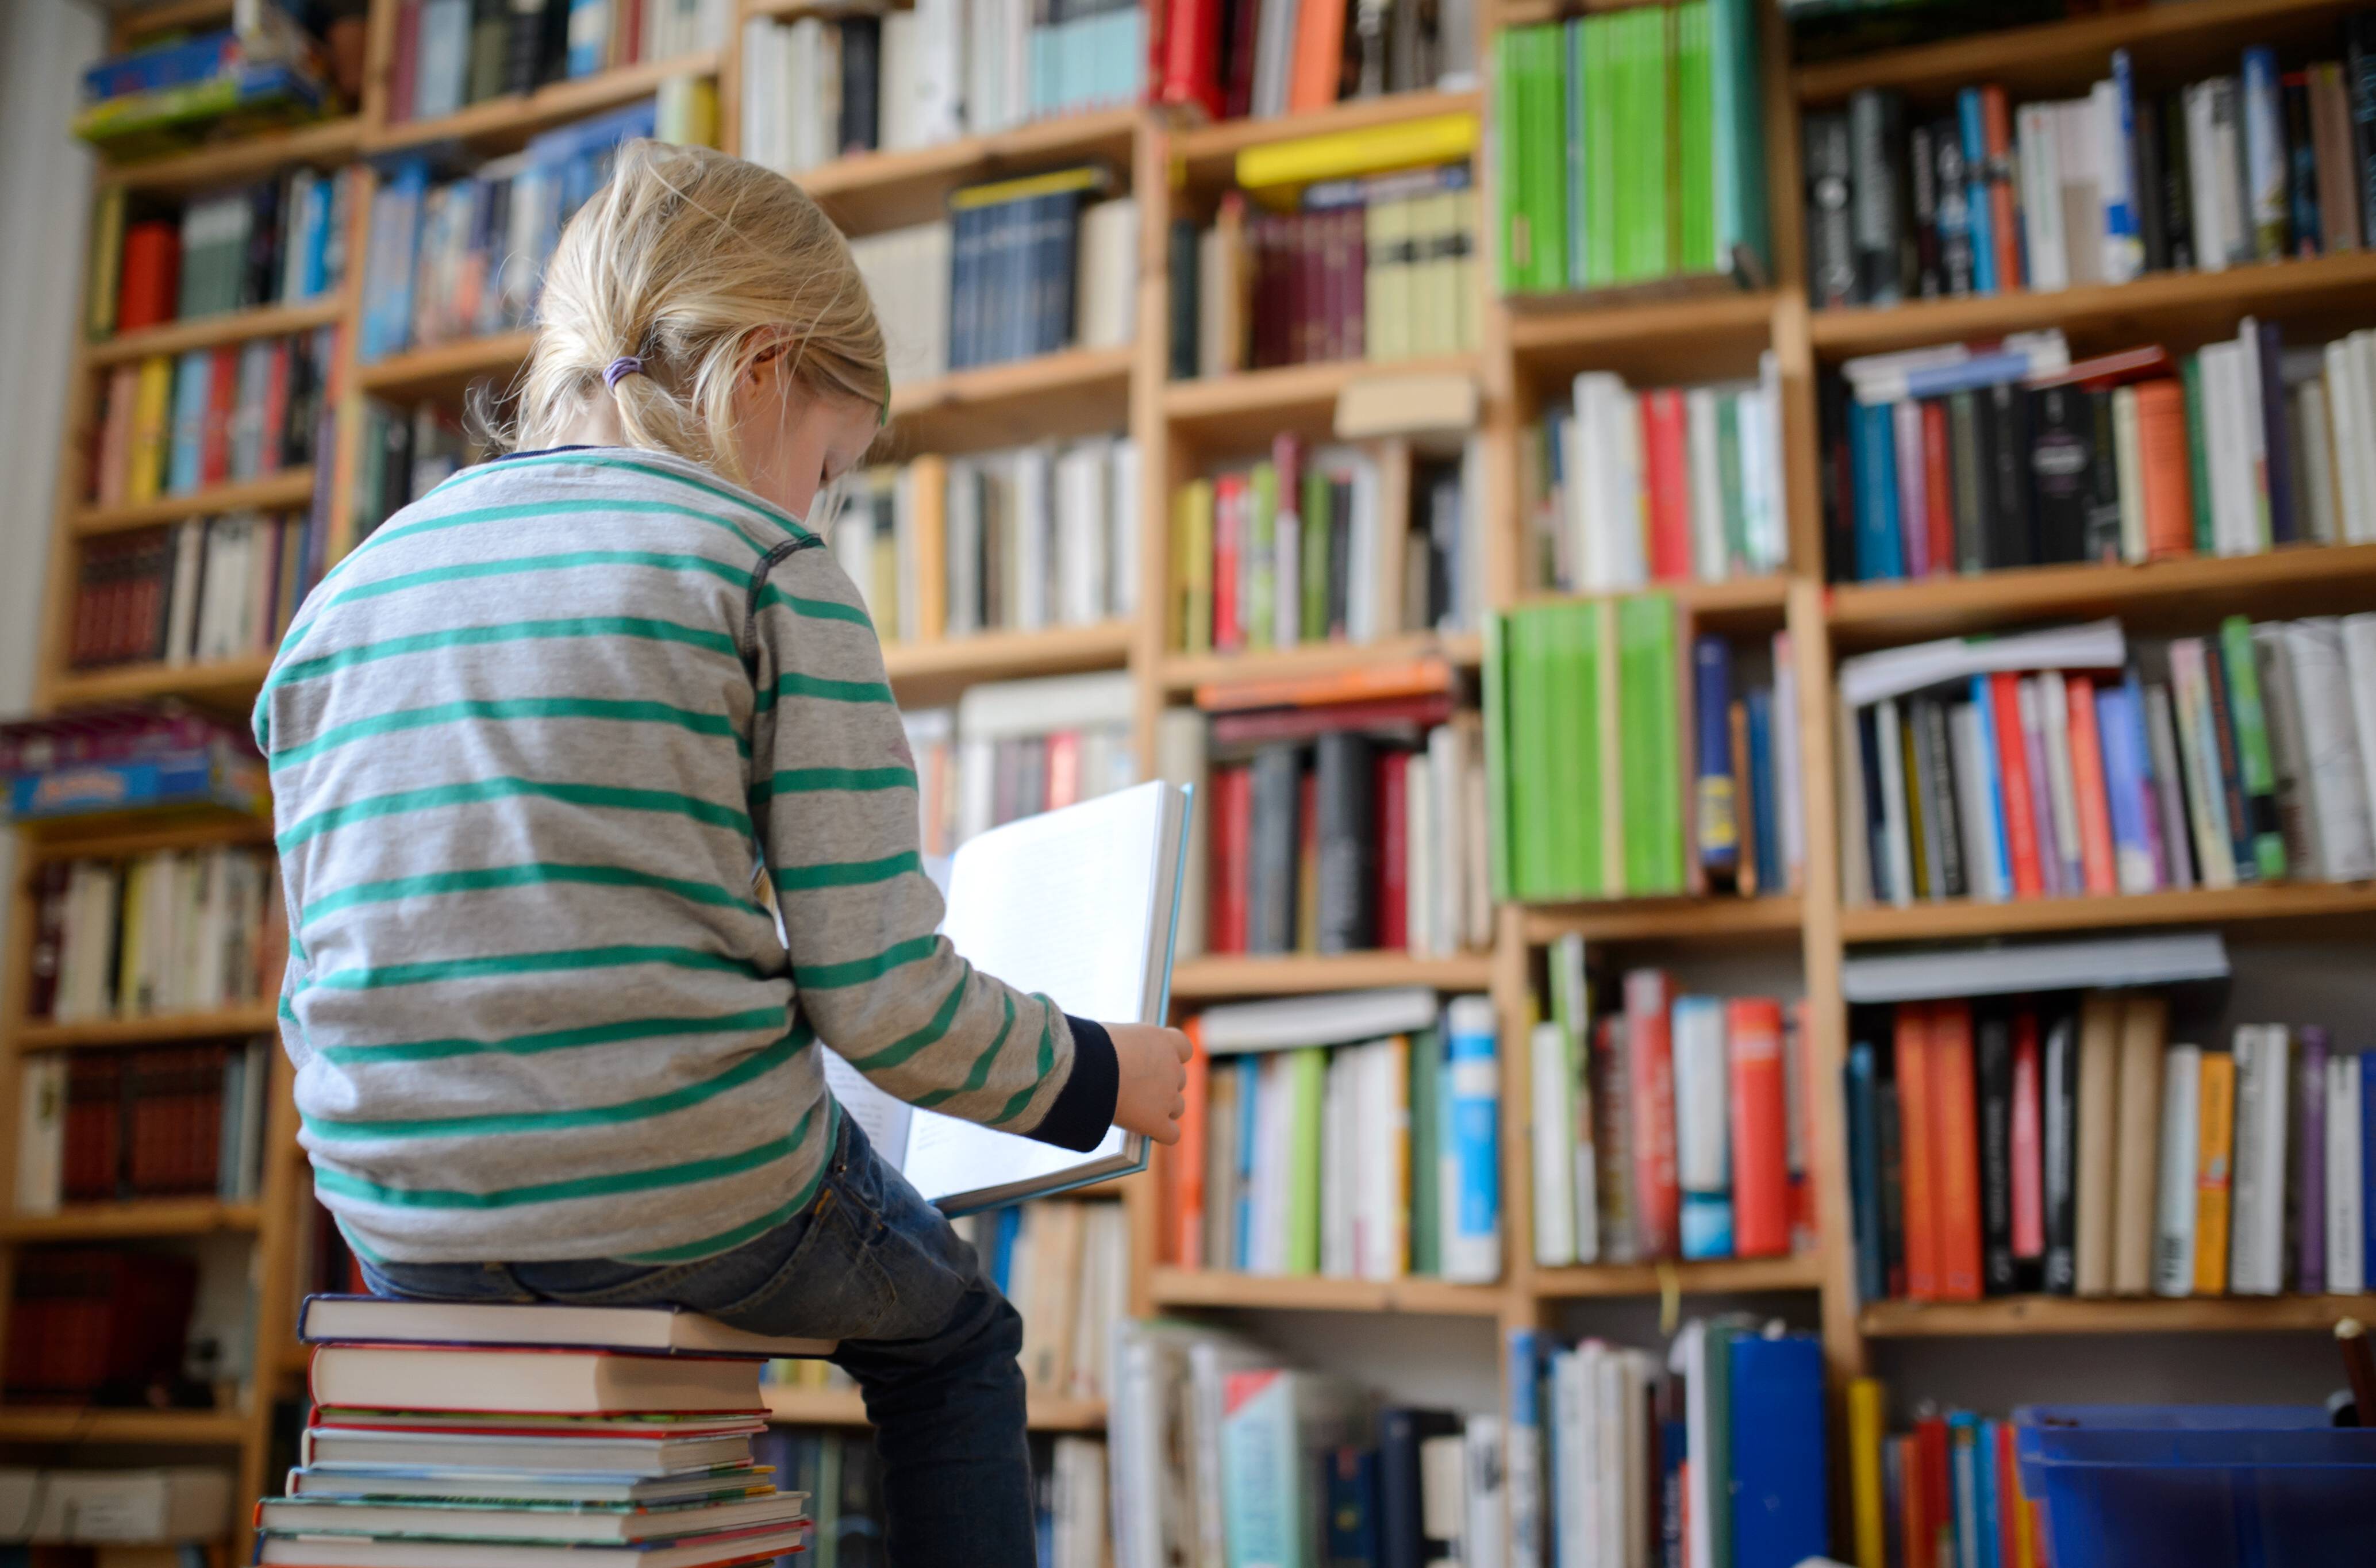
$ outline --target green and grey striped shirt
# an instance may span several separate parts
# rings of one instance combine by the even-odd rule
[[[873,631],[854,585],[796,519],[671,455],[607,447],[522,455],[463,471],[397,515],[313,590],[283,643],[255,709],[255,735],[269,759],[292,941],[279,1012],[317,1192],[360,1250],[394,1261],[682,1260],[728,1249],[790,1218],[813,1193],[840,1114],[823,1082],[819,1037],[886,1090],[917,1104],[1076,1147],[1093,1146],[1113,1112],[1116,1063],[1105,1032],[975,971],[935,934],[943,902],[920,866],[915,775]],[[754,895],[760,869],[772,880],[781,924]]]

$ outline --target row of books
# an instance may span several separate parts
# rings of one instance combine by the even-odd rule
[[[1554,1568],[1603,1568],[1657,1562],[1704,1568],[1767,1568],[1828,1558],[1824,1367],[1818,1337],[1733,1314],[1684,1322],[1664,1354],[1587,1337],[1571,1347],[1529,1328],[1509,1331],[1511,1561]]]
[[[1784,570],[1788,556],[1777,369],[1771,350],[1761,355],[1757,380],[1634,391],[1612,373],[1588,372],[1575,376],[1569,404],[1550,408],[1533,436],[1536,577],[1546,588],[1571,592],[1621,592],[1658,581],[1711,581],[1765,576]]]
[[[462,468],[485,459],[491,454],[482,435],[445,403],[427,399],[406,410],[368,398],[362,399],[362,433],[352,483],[352,514],[358,542],[409,503],[422,496]]]
[[[1037,7],[1008,0],[927,0],[911,10],[744,21],[742,38],[743,154],[754,162],[795,175],[839,157],[918,148],[1042,118],[1135,103],[1141,92],[1146,22],[1141,7],[1111,0],[1073,0]]]
[[[125,186],[110,184],[99,196],[92,229],[88,332],[94,340],[183,319],[273,304],[291,305],[332,293],[343,280],[351,206],[361,190],[361,171],[352,165],[329,173],[301,168],[279,180],[193,198],[172,216],[136,209]]]
[[[187,1255],[137,1249],[38,1246],[19,1248],[15,1254],[5,1357],[0,1365],[0,1396],[11,1404],[88,1405],[101,1396],[119,1406],[171,1406],[182,1382],[199,1270]]]
[[[940,857],[990,827],[1122,789],[1137,781],[1131,738],[1135,699],[1129,677],[1120,671],[978,684],[967,689],[956,707],[909,711],[902,716],[918,775],[922,852]]]
[[[2342,19],[2347,64],[2328,60],[2281,72],[2274,48],[2246,48],[2238,71],[2157,92],[2139,85],[2127,50],[2112,51],[2109,76],[2080,98],[2009,105],[1997,85],[1966,87],[1927,118],[1894,89],[1864,89],[1843,110],[1812,113],[1805,119],[1810,290],[1818,307],[2125,283],[2146,271],[2203,269],[2357,250],[2376,240],[2376,212],[2363,212],[2362,188],[2376,161],[2376,142],[2361,119],[2370,90],[2359,73],[2376,39],[2376,13]]]
[[[104,1018],[212,1011],[269,997],[278,990],[282,954],[275,944],[283,916],[272,856],[264,851],[232,845],[206,849],[160,850],[122,860],[50,860],[40,866],[26,1016],[71,1023]]]
[[[1086,166],[958,190],[952,195],[950,219],[861,237],[850,247],[873,298],[899,305],[884,322],[890,373],[895,388],[964,369],[1052,353],[1067,348],[1112,349],[1127,345],[1134,330],[1138,220],[1135,198],[1095,200],[1109,178],[1102,169]]]
[[[2376,541],[2376,332],[2362,331],[2316,346],[2286,347],[2276,324],[2245,317],[2239,336],[2177,358],[2154,345],[2072,363],[2058,332],[2023,336],[1991,346],[1954,345],[1850,362],[1825,398],[1826,483],[1834,577],[1869,581],[2050,564],[2261,553],[2287,544]]]
[[[260,1186],[272,1043],[259,1039],[238,1046],[201,1045],[121,1051],[105,1049],[30,1055],[22,1063],[14,1203],[20,1215],[53,1214],[65,1203],[101,1203],[127,1198],[210,1194],[227,1203],[255,1202]]]
[[[81,1558],[65,1551],[33,1553],[27,1547],[88,1549],[89,1568],[156,1568],[168,1557],[193,1566],[212,1561],[206,1545],[226,1537],[233,1516],[234,1473],[228,1466],[161,1465],[132,1468],[56,1464],[41,1467],[0,1467],[0,1518],[15,1542],[16,1562],[45,1568],[80,1568]]]
[[[725,42],[734,8],[730,0],[398,0],[388,70],[387,119],[398,124],[451,115],[469,104],[528,91],[555,80],[582,78],[609,70],[716,48]]]
[[[1468,624],[1464,609],[1477,598],[1476,447],[1420,454],[1401,441],[1312,446],[1291,433],[1273,438],[1269,457],[1185,482],[1174,494],[1172,535],[1176,612],[1172,645],[1185,651],[1234,653],[1331,642],[1366,643],[1408,632],[1457,629]]]
[[[1057,1201],[1009,1206],[962,1218],[955,1224],[980,1258],[984,1273],[1023,1316],[1025,1331],[1019,1360],[1028,1392],[1052,1398],[1104,1400],[1110,1395],[1110,1324],[1129,1313],[1130,1241],[1126,1214],[1117,1203]]]
[[[425,157],[407,157],[383,174],[371,202],[359,354],[368,363],[405,350],[517,328],[529,322],[543,272],[566,221],[608,177],[612,156],[620,141],[658,134],[657,103],[647,101],[538,135],[522,152],[489,162],[456,180],[435,178],[436,164]]]
[[[1541,1265],[1774,1256],[1812,1251],[1814,1226],[1806,1156],[1808,1142],[1803,1026],[1799,1006],[1770,998],[1681,994],[1674,977],[1659,969],[1629,970],[1596,1010],[1581,938],[1555,942],[1549,952],[1550,1014],[1529,1035],[1528,1077],[1533,1087],[1534,1250]]]
[[[1467,163],[1308,184],[1289,210],[1254,209],[1235,191],[1223,196],[1215,222],[1200,231],[1186,219],[1174,222],[1170,248],[1169,361],[1174,380],[1300,363],[1353,361],[1391,362],[1473,351],[1479,343],[1475,292],[1476,198]]]
[[[1859,1293],[1867,1299],[1964,1300],[2026,1291],[2083,1296],[2194,1296],[2355,1293],[2366,1288],[2367,1219],[2375,1192],[2360,1054],[2333,1047],[2323,1027],[2239,1024],[2228,1050],[2172,1040],[2169,999],[2151,992],[2096,992],[1975,1003],[1906,1004],[1856,1014],[1846,1080]]]
[[[2039,1568],[2049,1554],[2046,1524],[2037,1501],[2021,1488],[2014,1422],[1959,1408],[1939,1409],[1927,1402],[1918,1407],[1908,1432],[1888,1432],[1885,1387],[1876,1379],[1859,1377],[1848,1384],[1846,1404],[1852,1523],[1861,1562],[1954,1562],[1975,1568]]]
[[[1765,153],[1756,7],[1747,0],[1689,0],[1681,5],[1622,9],[1560,23],[1505,29],[1496,35],[1500,289],[1508,295],[1600,289],[1717,275],[1762,281],[1766,275]]]
[[[751,1444],[755,1465],[768,1468],[783,1491],[806,1496],[811,1529],[802,1552],[788,1560],[802,1568],[885,1568],[885,1524],[881,1458],[871,1431],[801,1427],[774,1426],[753,1436]]]
[[[338,349],[335,326],[294,338],[263,339],[118,365],[108,376],[85,494],[101,507],[143,502],[222,484],[259,480],[314,461],[327,417],[325,394]]]
[[[835,557],[861,592],[879,636],[885,642],[931,642],[987,632],[1092,625],[1130,616],[1138,596],[1139,451],[1128,436],[1108,436],[947,458],[926,456],[898,468],[869,469],[846,481],[826,535]]]
[[[2271,880],[2357,881],[2376,873],[2376,615],[2256,624],[2230,616],[2214,636],[2129,644],[2116,623],[1977,645],[1989,668],[1966,672],[1944,660],[1862,702],[1869,668],[1844,662],[1842,695],[1849,709],[1840,743],[1844,896],[1852,906],[1965,897],[1986,901],[2237,885]]]
[[[1417,1276],[1482,1284],[1501,1277],[1495,1024],[1487,997],[1440,998],[1422,987],[1224,1005],[1206,1010],[1187,1025],[1194,1042],[1182,1141],[1166,1159],[1159,1192],[1158,1255],[1174,1265],[1257,1275],[1388,1279]]]
[[[1384,0],[1367,10],[1314,0],[1256,0],[1224,6],[1208,0],[1166,0],[1157,7],[1158,46],[1153,58],[1154,95],[1162,103],[1198,107],[1208,119],[1266,117],[1320,110],[1338,101],[1437,88],[1455,89],[1474,84],[1474,22],[1467,4],[1428,6],[1414,0]]]
[[[1448,1562],[1487,1565],[1502,1562],[1505,1479],[1503,1417],[1382,1404],[1344,1378],[1295,1366],[1270,1349],[1218,1329],[1168,1319],[1117,1324],[1117,1370],[1123,1393],[1111,1413],[1116,1568],[1158,1568],[1166,1563],[1345,1564],[1348,1568],[1393,1568]]]
[[[176,665],[272,651],[317,574],[323,553],[317,517],[236,513],[94,540],[82,544],[66,654],[68,667],[79,670],[133,661],[161,661]]]

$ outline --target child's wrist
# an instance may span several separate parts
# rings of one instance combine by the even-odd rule
[[[1036,1140],[1084,1153],[1098,1147],[1112,1124],[1120,1087],[1119,1059],[1110,1035],[1100,1023],[1066,1015],[1073,1047],[1072,1064],[1064,1083],[1040,1122],[1028,1134]]]

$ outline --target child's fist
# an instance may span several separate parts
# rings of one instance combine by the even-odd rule
[[[1153,1025],[1115,1023],[1105,1025],[1118,1059],[1119,1077],[1113,1123],[1130,1132],[1145,1134],[1162,1146],[1175,1144],[1180,1136],[1179,1118],[1184,1113],[1185,1068],[1192,1049],[1187,1036],[1180,1030]]]

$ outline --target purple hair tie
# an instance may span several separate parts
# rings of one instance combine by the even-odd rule
[[[613,360],[603,372],[603,378],[608,388],[614,390],[621,380],[629,375],[644,374],[644,362],[638,358],[632,356],[622,356]]]

